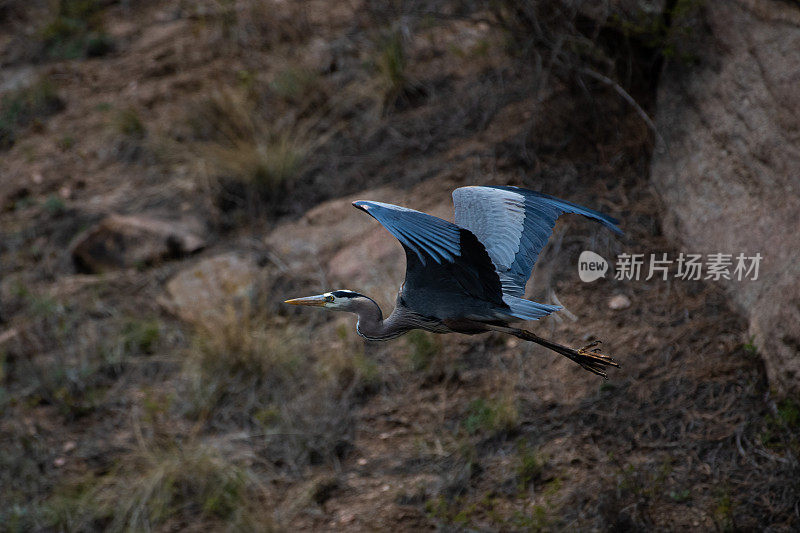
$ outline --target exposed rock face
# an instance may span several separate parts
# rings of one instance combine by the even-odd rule
[[[257,280],[259,269],[255,261],[242,254],[233,252],[220,255],[205,259],[180,272],[167,282],[166,288],[169,299],[161,302],[166,308],[189,323],[198,324],[224,316],[231,306],[250,297]]]
[[[693,49],[699,59],[699,66],[671,64],[665,68],[658,94],[657,126],[664,142],[659,142],[652,162],[652,182],[666,205],[664,230],[691,253],[760,253],[763,257],[758,281],[730,281],[726,284],[735,301],[749,318],[750,330],[764,359],[771,385],[781,395],[800,393],[800,70],[800,8],[790,3],[768,0],[705,3],[705,25],[696,32],[701,42]]]
[[[397,290],[403,278],[405,264],[402,248],[377,222],[352,206],[352,201],[367,198],[382,201],[392,201],[402,197],[402,193],[390,188],[383,188],[351,197],[328,201],[312,209],[298,221],[283,224],[265,238],[266,245],[286,264],[287,272],[312,272],[319,281],[308,290],[321,292],[339,288],[346,288],[367,294],[374,298],[383,306],[391,310]],[[302,295],[286,295],[287,298]]]
[[[98,273],[120,268],[126,268],[155,263],[161,260],[194,252],[204,247],[206,243],[202,237],[202,223],[193,219],[170,221],[144,216],[132,216],[110,215],[84,233],[73,246],[71,253],[78,268],[87,273]]]

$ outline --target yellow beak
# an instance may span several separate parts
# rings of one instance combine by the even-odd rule
[[[325,307],[325,299],[323,295],[317,295],[315,296],[305,297],[287,300],[283,303],[294,305],[301,305],[310,306]]]

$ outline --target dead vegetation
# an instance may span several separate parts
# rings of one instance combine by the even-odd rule
[[[107,0],[58,0],[51,3],[48,15],[48,22],[38,30],[38,35],[41,40],[45,57],[52,59],[72,59],[84,57],[100,57],[113,50],[113,43],[108,35],[104,31],[102,19],[102,12],[111,2]]]
[[[34,127],[49,116],[63,109],[64,104],[58,95],[52,81],[43,77],[26,86],[4,94],[0,100],[0,151],[7,150],[12,147],[20,133],[25,131],[29,127]]]
[[[345,4],[314,3],[315,11],[291,2],[217,1],[190,3],[58,2],[50,20],[70,30],[53,30],[47,59],[58,72],[58,98],[68,110],[55,116],[53,88],[3,92],[0,139],[9,139],[0,168],[0,278],[0,528],[12,531],[341,529],[346,530],[602,530],[795,528],[800,426],[797,403],[772,401],[759,359],[743,334],[744,325],[716,286],[702,282],[658,284],[605,280],[588,286],[575,280],[574,265],[579,251],[671,250],[659,231],[658,205],[646,184],[657,65],[676,43],[676,19],[702,7],[695,2],[674,2],[667,13],[589,12],[565,2],[374,2],[357,13]],[[627,240],[615,241],[572,219],[560,225],[540,263],[531,291],[547,299],[553,293],[580,321],[548,320],[537,327],[576,346],[598,333],[622,359],[623,369],[604,384],[530,346],[496,335],[449,338],[418,332],[388,344],[363,343],[347,319],[295,313],[280,306],[282,299],[327,285],[326,256],[306,272],[294,272],[263,241],[264,235],[323,201],[390,184],[420,206],[453,186],[477,182],[524,185],[621,215]],[[210,229],[208,255],[233,248],[256,256],[267,280],[251,297],[198,324],[181,323],[161,308],[165,281],[197,259],[191,257],[104,275],[75,275],[68,244],[104,210],[134,212],[145,209],[203,214]],[[87,63],[90,38],[113,32],[115,52]],[[608,310],[605,302],[616,293],[630,298],[630,309]]]
[[[354,422],[351,412],[354,393],[360,379],[357,365],[350,361],[330,372],[329,361],[317,360],[313,348],[299,341],[300,331],[266,326],[247,313],[235,313],[213,326],[205,326],[197,335],[195,344],[186,356],[187,414],[207,427],[225,432],[232,424],[246,431],[249,439],[265,450],[266,459],[293,471],[301,471],[309,464],[327,463],[341,458],[351,444]],[[350,371],[349,379],[340,379],[341,373]]]
[[[51,527],[68,530],[82,530],[99,528],[108,531],[153,530],[198,519],[210,526],[228,524],[233,528],[270,530],[270,518],[259,514],[257,505],[264,496],[256,479],[248,478],[248,472],[227,460],[217,451],[196,442],[176,442],[169,445],[142,443],[139,448],[122,457],[120,465],[98,479],[87,479],[72,486],[61,488],[59,495],[48,503],[44,511],[44,521]]]

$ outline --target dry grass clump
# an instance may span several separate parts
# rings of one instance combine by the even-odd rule
[[[153,319],[111,317],[106,320],[86,321],[80,310],[50,297],[25,293],[24,298],[28,319],[26,327],[20,335],[5,346],[2,377],[11,385],[9,389],[16,401],[23,399],[31,405],[43,404],[56,406],[61,414],[69,419],[80,417],[89,414],[105,402],[107,390],[122,374],[134,357],[153,353],[159,345],[161,334],[161,325]],[[5,404],[5,400],[0,397],[0,414]]]
[[[86,479],[72,486],[64,487],[51,498],[42,509],[43,521],[50,527],[69,530],[140,531],[174,527],[189,521],[203,520],[205,524],[215,524],[220,527],[248,530],[254,527],[270,531],[269,517],[259,516],[259,523],[253,523],[259,502],[263,501],[264,494],[251,472],[227,459],[217,450],[198,441],[183,443],[175,441],[167,445],[141,444],[136,450],[122,457],[116,468],[98,479]]]
[[[102,11],[111,3],[107,0],[58,0],[51,3],[51,9],[50,20],[39,32],[46,57],[61,59],[74,59],[84,57],[95,57],[105,55],[113,49],[113,42],[103,29],[102,18]]]
[[[230,180],[253,188],[257,193],[271,195],[287,188],[301,175],[307,153],[310,147],[307,137],[302,129],[294,125],[273,123],[259,112],[252,99],[240,92],[229,89],[214,94],[195,107],[189,122],[195,138],[200,141],[197,146],[197,154],[201,157],[207,157],[211,163],[214,175],[220,180]]]
[[[320,103],[320,98],[325,96],[320,75],[312,69],[299,65],[291,64],[277,73],[269,85],[271,92],[289,105],[301,112],[308,108]]]
[[[144,137],[146,133],[146,128],[135,108],[130,107],[117,111],[113,121],[114,129],[121,134],[130,137],[140,139]]]
[[[375,370],[357,356],[331,364],[324,353],[315,358],[314,348],[303,337],[303,331],[272,325],[254,318],[247,313],[231,311],[226,318],[205,326],[197,333],[194,345],[188,354],[185,371],[188,384],[186,411],[191,417],[203,422],[208,429],[228,431],[235,427],[246,432],[250,440],[261,448],[267,461],[291,471],[297,471],[307,465],[339,460],[349,448],[352,440],[355,420],[352,409],[356,398],[366,390],[365,383],[374,378]]]
[[[463,429],[469,434],[474,434],[480,432],[488,432],[493,433],[510,431],[517,426],[519,415],[513,395],[509,394],[503,394],[496,398],[487,399],[479,398],[472,401],[468,405],[466,414],[462,422]]]
[[[114,133],[114,137],[109,141],[109,154],[121,162],[145,164],[153,160],[153,156],[159,149],[158,143],[148,141],[148,130],[139,112],[133,107],[126,107],[118,110],[110,117],[109,126]]]
[[[351,449],[354,438],[356,419],[354,411],[354,398],[351,390],[343,390],[331,382],[317,382],[317,376],[311,376],[311,379],[300,388],[285,395],[280,402],[275,404],[274,417],[271,422],[265,425],[264,434],[254,442],[262,441],[264,448],[264,458],[276,466],[295,474],[303,474],[309,465],[338,464]]]
[[[273,191],[277,190],[298,176],[301,170],[305,155],[305,151],[291,136],[278,134],[257,140],[255,144],[245,141],[240,141],[231,146],[227,146],[214,152],[220,171],[225,175],[229,175],[240,181],[251,184],[260,190]]]
[[[427,370],[435,360],[441,357],[443,348],[441,336],[420,330],[413,330],[405,335],[405,341],[408,347],[408,360],[411,370],[416,371],[420,371]]]
[[[34,438],[26,426],[27,422],[23,417],[4,413],[0,410],[2,429],[0,433],[0,504],[0,528],[4,531],[18,532],[35,530],[36,515],[33,508],[38,496],[51,489],[49,481],[41,469],[51,460],[53,451],[48,446],[44,439]],[[5,384],[0,387],[0,396],[6,394]]]
[[[393,31],[379,40],[374,61],[378,76],[378,85],[385,106],[393,104],[407,89],[409,82],[407,72],[407,59],[402,34],[398,31]]]
[[[338,344],[332,343],[318,359],[315,364],[317,370],[323,378],[337,384],[343,390],[348,389],[357,395],[372,392],[378,389],[382,381],[381,370],[375,360],[365,355],[363,339],[356,334],[348,325],[343,324],[336,328],[336,335],[338,339]]]
[[[426,94],[423,86],[409,74],[409,62],[404,33],[399,29],[394,29],[382,34],[375,43],[375,49],[372,61],[375,73],[374,78],[374,95],[378,97],[381,106],[384,112],[400,107],[418,99]]]
[[[284,2],[277,0],[239,0],[239,15],[237,19],[240,33],[239,42],[246,46],[262,46],[272,47],[284,43],[299,43],[309,38],[313,31],[306,6],[302,3]]]
[[[224,88],[208,95],[191,106],[187,118],[187,123],[190,129],[194,140],[202,142],[216,141],[222,143],[232,143],[242,139],[251,139],[257,136],[259,130],[255,103],[244,92],[229,88]]]
[[[299,377],[299,371],[309,363],[302,360],[302,349],[297,337],[290,331],[270,328],[264,321],[254,318],[249,312],[235,311],[231,307],[221,320],[209,322],[199,328],[193,346],[188,352],[186,363],[189,380],[190,415],[201,420],[223,420],[246,426],[259,426],[273,408],[272,399],[275,392],[292,385]]]
[[[313,30],[310,23],[306,6],[301,2],[282,2],[278,0],[204,0],[199,2],[186,3],[183,8],[188,16],[196,20],[201,27],[211,32],[216,42],[249,49],[270,49],[282,44],[303,42],[312,34]]]

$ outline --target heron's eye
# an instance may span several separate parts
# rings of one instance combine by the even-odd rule
[[[326,296],[325,297],[325,301],[328,302],[334,302],[335,299],[333,295],[328,295]]]

